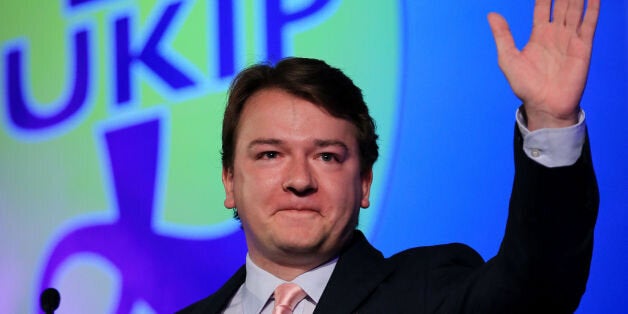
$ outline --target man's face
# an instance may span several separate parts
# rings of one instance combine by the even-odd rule
[[[223,171],[223,182],[226,193],[225,206],[229,208],[237,207],[245,234],[250,256],[260,266],[269,263],[311,263],[313,259],[321,263],[334,256],[349,238],[357,222],[360,207],[368,207],[372,172],[361,174],[359,151],[356,135],[357,130],[350,122],[332,116],[313,104],[278,89],[265,89],[255,93],[247,100],[239,121],[236,139],[233,171]]]

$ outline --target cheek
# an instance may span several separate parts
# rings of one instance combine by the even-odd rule
[[[351,176],[341,176],[329,182],[326,186],[326,194],[329,200],[327,200],[330,204],[334,204],[338,206],[335,215],[340,216],[351,216],[354,211],[359,209],[362,197],[361,188],[361,181],[353,179],[347,180],[347,178],[351,178]]]
[[[237,171],[234,178],[235,182],[235,186],[234,193],[236,200],[240,207],[258,206],[262,205],[272,198],[274,191],[281,188],[280,181],[277,174],[266,173],[257,169],[244,169],[241,171]]]

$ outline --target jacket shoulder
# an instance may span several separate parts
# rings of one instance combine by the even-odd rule
[[[388,259],[392,261],[403,262],[407,261],[416,264],[417,261],[424,261],[425,263],[434,264],[445,263],[475,267],[483,264],[484,260],[477,251],[465,244],[459,243],[451,243],[438,245],[417,247],[405,250],[393,255]]]

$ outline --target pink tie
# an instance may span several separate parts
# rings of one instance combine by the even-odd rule
[[[276,288],[274,292],[275,304],[273,309],[272,314],[292,314],[294,308],[300,301],[304,299],[307,295],[303,289],[297,285],[293,283],[285,283],[280,285]]]

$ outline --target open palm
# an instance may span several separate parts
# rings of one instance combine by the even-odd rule
[[[533,27],[529,43],[521,50],[517,49],[507,23],[501,15],[494,13],[489,14],[488,18],[498,50],[499,65],[509,82],[514,93],[523,101],[528,118],[528,128],[532,130],[547,127],[562,127],[574,124],[577,120],[580,100],[586,83],[591,56],[593,38],[599,13],[600,0],[589,0],[585,15],[583,13],[585,0],[555,0],[552,17],[550,21],[552,7],[551,0],[536,0]]]

